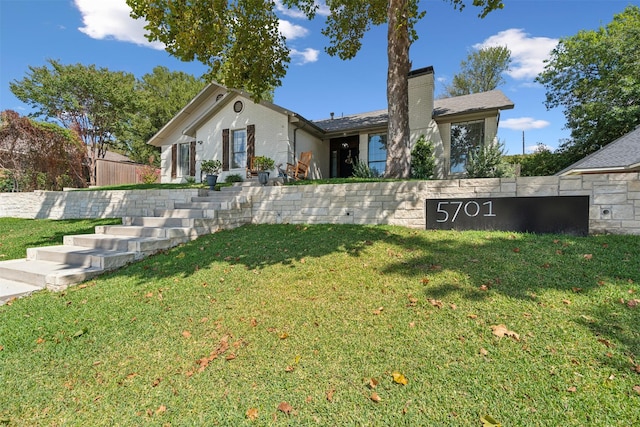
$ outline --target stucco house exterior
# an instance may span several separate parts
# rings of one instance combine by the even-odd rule
[[[326,120],[311,121],[290,110],[268,102],[255,103],[248,94],[213,83],[207,86],[167,123],[148,143],[161,148],[162,182],[180,182],[191,176],[201,181],[200,163],[204,160],[219,159],[223,164],[222,180],[229,174],[245,175],[248,159],[253,156],[269,156],[285,169],[287,163],[294,163],[301,152],[312,151],[310,179],[351,176],[353,166],[357,160],[366,162],[370,167],[382,173],[385,167],[388,110],[381,110],[341,117],[332,116]],[[423,135],[434,144],[436,157],[436,178],[450,178],[464,175],[466,155],[470,147],[495,141],[501,110],[514,108],[514,104],[499,90],[445,99],[434,100],[434,72],[432,66],[411,71],[409,75],[409,120],[411,145]]]

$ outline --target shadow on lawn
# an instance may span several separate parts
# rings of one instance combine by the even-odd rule
[[[606,283],[639,283],[640,276],[636,258],[640,250],[640,239],[631,239],[627,236],[598,236],[584,237],[477,232],[465,234],[464,239],[453,238],[455,232],[425,231],[386,227],[324,224],[320,225],[271,225],[247,226],[202,237],[195,241],[147,259],[141,269],[125,269],[115,273],[135,278],[143,283],[173,275],[188,277],[196,271],[222,264],[242,265],[251,270],[279,264],[292,267],[303,258],[321,257],[333,253],[343,253],[354,260],[369,256],[369,248],[376,244],[385,245],[388,261],[380,273],[401,276],[425,282],[425,297],[439,299],[454,295],[472,300],[484,300],[496,292],[518,300],[532,301],[545,290],[588,293]],[[640,341],[636,318],[628,314],[611,318],[612,302],[608,301],[588,311],[593,321],[585,323],[595,334],[617,343],[634,359],[640,358]],[[437,276],[452,274],[465,279],[448,281]],[[628,286],[619,292],[626,296]]]

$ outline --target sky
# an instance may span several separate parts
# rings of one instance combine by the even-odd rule
[[[411,46],[410,57],[413,69],[434,66],[437,98],[460,70],[460,63],[474,50],[489,46],[506,46],[511,50],[512,64],[505,76],[506,83],[499,88],[516,106],[501,113],[498,135],[508,154],[531,153],[539,143],[555,150],[569,135],[562,109],[547,110],[545,106],[545,88],[535,82],[535,78],[543,69],[545,60],[561,38],[573,36],[582,30],[595,30],[606,25],[629,5],[640,5],[638,0],[504,0],[504,9],[491,12],[484,20],[478,17],[479,9],[469,5],[462,11],[454,10],[449,0],[421,0],[420,8],[428,13],[417,25],[418,40]],[[200,77],[207,69],[198,62],[183,62],[169,55],[159,43],[152,44],[145,39],[144,21],[131,19],[125,0],[0,0],[0,112],[9,109],[25,115],[34,110],[13,96],[9,88],[10,82],[19,81],[28,76],[29,68],[46,66],[49,58],[65,64],[95,65],[100,68],[131,73],[140,78],[158,65]],[[387,26],[372,27],[365,36],[361,50],[354,59],[345,61],[324,52],[329,40],[321,34],[327,11],[324,2],[320,1],[319,17],[310,22],[298,12],[286,9],[276,0],[281,30],[291,51],[291,62],[281,87],[276,89],[274,103],[311,120],[327,119],[332,111],[338,117],[386,108]]]

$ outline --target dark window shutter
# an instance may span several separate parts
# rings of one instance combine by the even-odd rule
[[[255,125],[248,125],[247,128],[247,167],[250,168],[251,157],[255,157]]]
[[[171,148],[171,178],[176,178],[177,176],[177,144],[173,144]]]
[[[190,158],[189,167],[190,173],[189,171],[189,176],[195,176],[196,174],[196,141],[191,141],[190,144]]]
[[[223,151],[222,156],[223,170],[228,172],[229,168],[230,153],[229,136],[229,129],[223,129],[222,134],[222,149]]]

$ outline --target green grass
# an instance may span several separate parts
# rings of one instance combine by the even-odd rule
[[[282,425],[440,425],[481,426],[480,417],[488,413],[505,426],[628,426],[640,423],[640,366],[640,307],[627,302],[640,298],[639,238],[635,236],[605,236],[577,237],[489,232],[422,231],[395,227],[332,225],[260,225],[215,233],[61,293],[41,292],[0,308],[0,422],[10,425],[121,426],[144,425],[201,426]],[[502,324],[519,335],[519,339],[493,336],[491,327]],[[393,382],[392,372],[401,372],[408,380],[406,386]],[[294,409],[288,415],[276,408],[285,401]],[[254,421],[246,417],[249,410],[258,415]],[[381,401],[370,400],[375,392]]]
[[[0,261],[26,257],[26,249],[30,247],[57,245],[62,244],[64,235],[93,233],[96,225],[122,224],[122,219],[82,220],[31,220],[12,218],[0,218]]]

